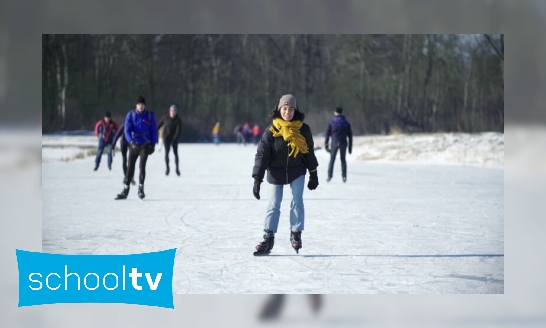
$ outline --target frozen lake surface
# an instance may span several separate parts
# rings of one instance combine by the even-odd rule
[[[460,163],[429,160],[421,163],[414,161],[365,161],[363,156],[374,152],[355,138],[355,150],[348,158],[348,182],[341,182],[339,159],[336,164],[333,181],[325,182],[329,156],[324,150],[317,150],[320,184],[317,190],[304,192],[306,218],[302,249],[297,256],[289,243],[289,187],[285,187],[279,227],[274,249],[269,257],[253,257],[254,246],[261,240],[265,213],[271,193],[267,183],[262,184],[261,201],[253,198],[251,174],[256,146],[189,144],[179,144],[181,176],[165,175],[164,152],[155,152],[148,160],[144,201],[139,201],[134,185],[127,200],[115,202],[114,197],[122,188],[121,154],[117,151],[112,171],[108,171],[104,155],[98,172],[93,172],[94,157],[53,162],[55,146],[73,147],[80,144],[85,148],[93,144],[94,137],[58,137],[53,141],[44,136],[42,154],[48,161],[42,163],[42,183],[43,199],[42,238],[43,252],[70,254],[131,254],[177,248],[174,271],[173,289],[176,293],[207,294],[225,293],[372,294],[378,293],[447,294],[470,293],[504,293],[504,177],[503,162],[489,160],[485,168]],[[488,135],[495,145],[499,149],[500,141]],[[460,147],[462,141],[454,140],[455,146]],[[322,138],[315,138],[318,146]]]

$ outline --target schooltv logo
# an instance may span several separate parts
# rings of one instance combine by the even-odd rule
[[[19,307],[36,305],[60,303],[121,303],[174,308],[172,289],[173,268],[176,249],[141,254],[119,255],[70,255],[54,254],[16,250],[19,275]]]

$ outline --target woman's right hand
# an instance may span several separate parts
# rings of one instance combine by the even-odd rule
[[[253,194],[256,199],[259,200],[260,198],[260,186],[262,182],[262,180],[255,178],[253,190]]]

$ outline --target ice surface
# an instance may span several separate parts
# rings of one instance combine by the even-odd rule
[[[504,173],[501,156],[485,146],[479,151],[472,146],[492,144],[503,151],[500,141],[490,135],[482,136],[481,141],[446,135],[442,136],[422,136],[423,140],[397,141],[399,146],[422,148],[427,137],[430,150],[443,139],[451,147],[470,148],[474,158],[497,158],[491,161],[465,161],[461,163],[446,155],[409,162],[382,162],[362,160],[365,153],[381,152],[355,138],[355,150],[348,158],[348,180],[345,185],[340,178],[340,162],[336,163],[334,177],[328,184],[325,180],[329,156],[323,149],[317,151],[320,184],[317,190],[304,192],[306,216],[303,247],[297,256],[289,244],[289,191],[285,192],[275,247],[269,257],[252,257],[255,245],[261,240],[265,213],[271,192],[266,182],[262,186],[262,200],[253,198],[251,173],[256,146],[189,144],[179,144],[181,178],[174,174],[171,152],[171,176],[165,176],[164,152],[155,152],[148,160],[145,186],[146,200],[138,201],[134,185],[127,200],[115,201],[113,197],[122,190],[121,155],[116,154],[112,171],[108,171],[104,155],[99,170],[94,172],[93,157],[66,162],[42,162],[43,186],[43,252],[70,254],[128,254],[177,248],[173,285],[175,293],[205,294],[218,293],[301,293],[346,294],[403,293],[424,294],[447,293],[504,293]],[[42,156],[48,157],[56,144],[87,146],[97,142],[95,137],[66,136],[54,142],[44,136]],[[467,166],[471,162],[486,165],[489,169]],[[319,147],[322,138],[315,138]],[[430,165],[439,163],[456,165]],[[138,182],[138,167],[135,178]]]

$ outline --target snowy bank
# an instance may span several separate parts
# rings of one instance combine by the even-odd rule
[[[474,134],[464,133],[404,134],[384,136],[358,136],[353,139],[353,152],[351,158],[362,161],[387,162],[404,162],[425,164],[458,165],[494,168],[504,168],[504,133],[487,132]],[[319,147],[324,147],[324,135],[315,136],[315,142]]]

